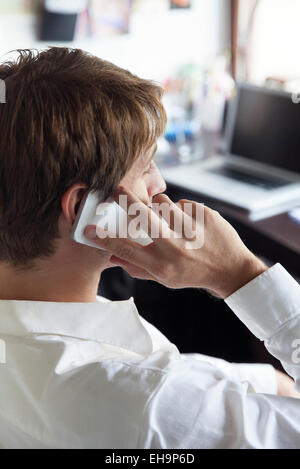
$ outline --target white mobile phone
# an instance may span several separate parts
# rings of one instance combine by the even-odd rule
[[[84,231],[87,225],[97,225],[104,229],[105,225],[109,228],[110,226],[114,228],[111,233],[106,227],[107,233],[114,236],[124,232],[128,233],[128,217],[126,211],[116,203],[112,197],[111,197],[104,201],[101,201],[101,194],[96,192],[88,192],[84,197],[77,213],[71,234],[71,238],[78,243],[104,250],[102,248],[84,235]],[[153,241],[142,229],[139,233],[139,237],[132,238],[127,233],[127,238],[144,246],[152,243]]]

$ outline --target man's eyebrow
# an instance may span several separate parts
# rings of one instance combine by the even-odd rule
[[[146,167],[152,160],[158,148],[157,144],[156,144],[153,151],[151,153],[147,158],[148,152],[146,154],[145,153],[140,161],[142,166],[142,167]]]

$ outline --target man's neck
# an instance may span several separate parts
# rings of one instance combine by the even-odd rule
[[[102,271],[107,266],[107,262],[102,264],[98,258],[98,263],[84,262],[86,258],[73,258],[70,256],[63,258],[58,256],[48,261],[38,262],[32,269],[24,270],[17,270],[5,263],[0,263],[0,299],[5,300],[46,301],[57,302],[96,302],[97,293]]]
[[[81,275],[77,275],[73,273],[59,272],[53,274],[41,272],[21,273],[13,275],[0,268],[0,299],[13,300],[40,301],[65,302],[95,302],[101,274],[89,275],[89,279]]]

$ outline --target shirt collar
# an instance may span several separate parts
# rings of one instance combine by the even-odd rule
[[[104,343],[120,347],[142,355],[151,353],[154,349],[150,334],[145,327],[135,305],[132,296],[129,300],[121,301],[108,301],[98,295],[96,303],[51,302],[16,300],[0,300],[0,334],[23,336],[31,334],[50,334],[67,336]]]

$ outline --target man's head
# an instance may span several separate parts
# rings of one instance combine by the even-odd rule
[[[86,190],[100,190],[106,198],[114,191],[120,182],[134,190],[146,201],[166,188],[154,164],[150,162],[157,139],[163,132],[166,120],[165,112],[161,103],[162,89],[152,82],[138,78],[129,72],[80,50],[54,47],[38,54],[28,50],[19,51],[17,60],[0,65],[0,78],[6,82],[6,103],[0,105],[0,260],[19,268],[29,268],[36,259],[52,256],[56,249],[56,242],[62,235],[61,225],[70,228],[81,198]]]

